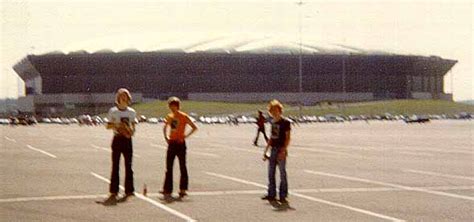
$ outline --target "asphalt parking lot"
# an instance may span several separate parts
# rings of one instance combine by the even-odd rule
[[[134,141],[134,155],[133,164],[137,194],[131,201],[107,208],[94,202],[106,198],[111,165],[110,154],[111,132],[100,126],[81,126],[39,125],[31,127],[0,126],[2,136],[1,140],[0,217],[2,221],[109,221],[113,220],[136,221],[373,221],[474,221],[474,122],[441,120],[425,124],[408,125],[402,122],[368,122],[305,124],[293,127],[287,167],[290,191],[289,202],[296,209],[280,212],[273,211],[269,204],[259,199],[265,192],[267,181],[266,162],[262,162],[263,140],[260,147],[255,147],[251,144],[257,130],[254,125],[199,125],[200,129],[188,143],[188,168],[190,176],[190,189],[188,198],[182,202],[164,204],[157,198],[163,184],[166,148],[162,135],[161,125],[142,124],[138,126]],[[179,176],[177,162],[175,162],[175,190]],[[140,195],[146,183],[148,191],[147,196]],[[121,165],[121,184],[123,184],[123,165]]]

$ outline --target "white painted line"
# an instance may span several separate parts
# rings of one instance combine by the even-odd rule
[[[371,187],[369,188],[332,188],[310,189],[297,189],[293,190],[294,192],[307,193],[329,193],[354,192],[374,192],[395,191],[404,191],[405,189],[396,188],[390,187]],[[423,189],[438,190],[469,190],[474,189],[474,186],[433,186],[429,187],[414,187],[417,188]]]
[[[474,185],[472,186],[440,186],[424,187],[414,187],[417,188],[427,189],[434,190],[469,190],[474,189]]]
[[[220,156],[216,154],[209,153],[203,152],[191,151],[187,151],[188,153],[193,154],[199,155],[212,157],[217,158],[221,157]]]
[[[457,175],[445,174],[433,172],[425,171],[415,170],[409,169],[407,169],[402,171],[407,172],[421,174],[430,175],[434,176],[450,178],[459,179],[469,180],[474,181],[474,177],[470,177]]]
[[[381,187],[372,187],[370,188],[331,188],[311,189],[297,189],[293,190],[294,192],[307,193],[331,193],[350,192],[373,192],[392,191],[397,191],[402,189],[393,188]]]
[[[404,191],[404,189],[401,189],[389,187],[373,187],[369,188],[332,188],[310,189],[293,189],[289,192],[308,193],[334,193],[357,192],[373,192]],[[28,197],[10,198],[0,199],[0,203],[21,202],[41,201],[64,200],[88,199],[104,198],[108,196],[103,194],[98,194],[94,195],[81,195],[59,196]],[[202,191],[188,192],[189,195],[194,196],[211,196],[234,195],[257,194],[262,194],[267,191],[264,189],[260,189],[258,190],[234,190],[212,191]],[[421,188],[435,190],[473,190],[474,186],[435,186],[431,187],[416,187]],[[163,195],[159,193],[148,193],[148,197],[159,197]]]
[[[261,194],[266,190],[260,189],[262,190],[239,190],[219,191],[202,191],[188,192],[188,195],[193,196],[215,196],[230,195],[249,194]],[[156,193],[148,193],[148,196],[153,197],[159,197],[163,195],[164,194]]]
[[[263,155],[263,149],[262,151],[251,149],[238,148],[229,146],[223,145],[212,143],[211,144],[207,144],[207,146],[218,148],[220,149],[221,148],[233,150],[242,151],[251,153],[255,153]]]
[[[109,152],[111,152],[111,151],[110,147],[109,149],[104,147],[96,146],[98,145],[91,144],[92,147],[97,149]]]
[[[187,221],[192,222],[196,221],[196,220],[173,209],[167,206],[149,198],[139,193],[135,192],[134,191],[135,196],[140,199],[145,201],[174,215],[183,219]],[[91,172],[92,175],[97,178],[101,180],[110,184],[110,180],[100,175],[93,172]],[[123,186],[119,186],[121,190],[125,190]]]
[[[11,142],[15,142],[16,144],[16,140],[8,137],[6,136],[4,136],[5,139]]]
[[[362,156],[348,153],[335,151],[331,151],[322,149],[310,148],[305,148],[299,147],[294,149],[295,150],[302,150],[319,153],[324,153],[336,155],[340,156],[344,156],[354,158],[367,158]]]
[[[0,203],[20,202],[42,201],[57,200],[66,200],[83,199],[87,199],[104,198],[108,196],[106,195],[79,195],[75,196],[55,196],[35,197],[28,197],[16,198],[0,199]]]
[[[204,156],[215,157],[213,158],[218,158],[221,156],[216,154],[211,153],[195,151],[186,151],[187,153],[192,154]],[[167,150],[167,147],[165,145],[161,145],[161,146],[157,144],[152,144],[154,143],[150,144],[150,146],[155,147],[157,147],[163,149],[163,150]]]
[[[49,138],[60,141],[67,142],[71,142],[71,140],[57,137],[52,136],[48,136]]]
[[[318,171],[304,170],[306,172],[312,174],[325,176],[344,179],[354,181],[363,182],[371,184],[375,184],[385,186],[393,187],[397,188],[411,191],[415,191],[432,194],[443,196],[447,196],[449,197],[461,199],[474,201],[474,197],[467,196],[449,193],[438,191],[431,190],[423,188],[411,187],[398,184],[384,182],[354,177],[342,175],[327,173]]]
[[[373,187],[369,188],[332,188],[310,189],[291,189],[290,192],[293,193],[295,192],[300,193],[347,193],[356,192],[354,193],[361,192],[377,192],[400,191],[404,191],[404,189],[395,188],[389,187]],[[196,196],[215,196],[228,195],[251,194],[262,194],[266,192],[266,189],[262,189],[260,190],[234,190],[212,191],[202,191],[188,192],[189,195]],[[474,189],[474,186],[440,186],[438,187],[419,187],[421,188],[437,190],[469,190]],[[154,197],[163,196],[159,193],[149,193],[148,196]]]
[[[258,187],[265,189],[268,187],[262,184],[257,183],[245,180],[237,178],[224,175],[211,172],[205,172],[206,174],[217,177],[233,181],[241,183]]]
[[[333,206],[338,207],[344,208],[350,210],[364,214],[370,215],[376,217],[392,221],[400,222],[405,221],[405,220],[388,216],[370,211],[341,204],[329,201],[324,200],[319,198],[315,198],[310,196],[303,195],[298,193],[292,193],[292,195],[299,197],[317,202],[318,202]]]
[[[398,153],[403,154],[417,156],[429,157],[433,157],[434,155],[435,154],[423,153],[414,152],[406,151],[401,151]]]
[[[322,143],[318,142],[314,144],[319,147],[325,147],[340,148],[356,150],[380,150],[375,147],[367,146],[356,146],[350,145],[334,144]]]
[[[111,149],[112,148],[108,148],[99,146],[92,144],[91,145],[92,147],[96,149],[102,150],[108,152],[112,152]],[[140,158],[141,156],[137,154],[133,153],[132,155],[135,157]]]
[[[317,198],[293,192],[291,192],[292,195],[305,199],[320,203],[326,204],[332,206],[343,208],[354,211],[360,213],[392,221],[398,221],[396,222],[404,221],[404,220],[380,214],[366,210],[345,205]],[[241,179],[220,174],[218,174],[210,172],[206,172],[206,174],[221,178],[230,180],[241,183],[255,186],[263,188],[266,188],[266,186],[262,184],[257,183]]]
[[[468,151],[456,150],[444,149],[426,148],[423,147],[423,148],[410,147],[410,148],[399,149],[402,150],[421,151],[421,152],[425,151],[432,152],[444,153],[453,154],[463,154],[474,155],[474,152]]]
[[[35,151],[42,153],[53,158],[57,158],[58,157],[50,153],[40,149],[34,147],[30,145],[27,145],[28,148]]]
[[[256,153],[262,155],[263,155],[263,149],[261,150],[256,150],[249,148],[249,149],[233,147],[231,146],[229,146],[217,144],[212,143],[214,144],[210,144],[206,145],[209,146],[217,148],[221,148],[233,150],[240,151],[248,152],[249,153]],[[289,152],[288,156],[291,157],[297,157],[299,156],[291,152],[291,144],[289,148]]]

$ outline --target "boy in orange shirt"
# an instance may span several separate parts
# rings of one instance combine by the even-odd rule
[[[180,100],[176,97],[172,97],[168,99],[168,106],[171,111],[167,116],[165,120],[165,124],[163,130],[163,134],[168,146],[166,160],[166,173],[162,193],[164,196],[164,200],[169,201],[172,199],[171,195],[173,188],[173,166],[175,157],[178,157],[180,169],[180,186],[179,197],[181,198],[187,195],[186,191],[188,188],[188,174],[186,164],[186,145],[185,140],[197,130],[197,126],[192,121],[188,115],[180,110]],[[186,125],[190,126],[193,129],[186,134]],[[169,133],[168,128],[170,128]]]

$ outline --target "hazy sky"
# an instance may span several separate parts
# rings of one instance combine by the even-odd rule
[[[83,49],[92,51],[109,48],[115,51],[130,48],[138,48],[142,50],[157,48],[164,43],[176,41],[190,41],[200,38],[211,38],[225,36],[258,35],[298,39],[299,13],[303,16],[302,23],[303,41],[337,43],[370,49],[378,49],[408,54],[425,55],[435,55],[459,61],[445,80],[445,91],[450,93],[453,84],[455,100],[474,99],[473,48],[473,25],[472,21],[473,1],[383,1],[379,0],[343,1],[306,0],[300,10],[296,1],[119,1],[19,1],[2,1],[1,14],[1,59],[0,98],[21,96],[23,86],[11,67],[28,54],[39,54],[51,51],[73,51]],[[454,82],[450,83],[452,73]]]

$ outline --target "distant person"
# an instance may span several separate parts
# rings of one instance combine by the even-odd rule
[[[197,126],[192,121],[188,115],[180,110],[181,101],[176,97],[172,97],[168,99],[168,107],[171,112],[166,116],[163,131],[164,138],[168,145],[166,160],[166,171],[164,184],[161,192],[165,201],[172,201],[173,181],[173,166],[175,157],[178,156],[180,170],[179,197],[182,198],[187,195],[186,191],[188,190],[188,175],[186,163],[186,145],[185,140],[197,130]],[[191,132],[185,133],[187,124],[191,127]],[[169,133],[168,128],[170,128]]]
[[[283,106],[278,100],[272,100],[269,104],[268,109],[271,116],[273,117],[272,123],[271,137],[267,145],[263,154],[264,155],[263,160],[269,160],[268,171],[268,177],[269,181],[268,186],[268,191],[267,195],[263,196],[261,200],[268,200],[272,205],[279,204],[279,207],[288,208],[289,206],[287,199],[288,191],[288,187],[286,169],[286,160],[288,153],[288,147],[290,140],[291,125],[289,120],[282,116]],[[276,179],[275,181],[276,166],[278,166],[280,174],[279,203],[276,200]],[[267,151],[271,146],[271,152],[270,156],[267,155]]]
[[[109,187],[110,195],[103,203],[105,205],[116,205],[117,203],[126,201],[129,197],[134,195],[134,183],[132,165],[133,148],[132,145],[132,137],[135,131],[136,117],[136,112],[130,106],[132,99],[131,95],[127,89],[122,88],[117,91],[116,95],[115,106],[110,109],[108,113],[108,119],[109,121],[106,126],[107,129],[112,129],[114,134],[111,147],[112,149],[112,167],[110,189]],[[120,156],[124,155],[125,169],[125,195],[119,199],[117,199],[119,188],[119,172]]]
[[[266,143],[268,142],[268,138],[266,134],[265,128],[265,124],[266,120],[261,110],[258,110],[257,125],[258,126],[256,138],[255,137],[254,144],[256,146],[258,146],[258,141],[260,133],[262,133],[264,137]]]

